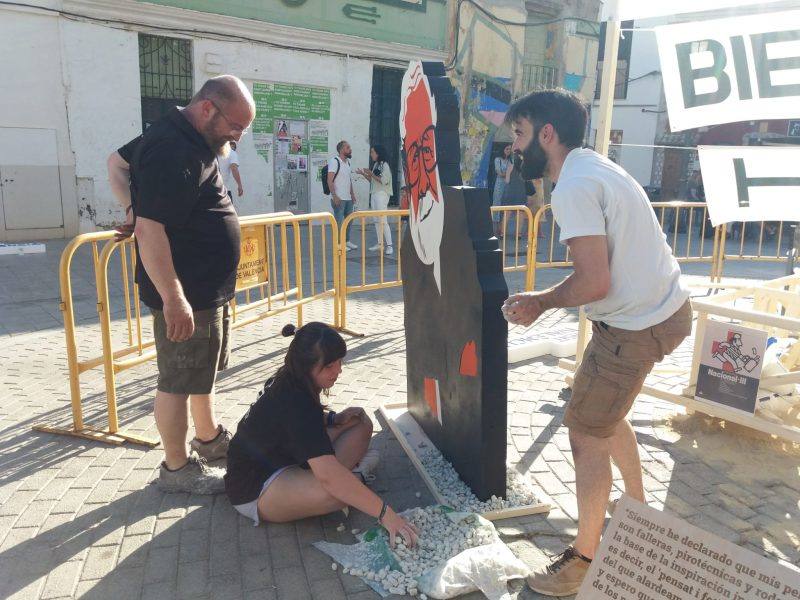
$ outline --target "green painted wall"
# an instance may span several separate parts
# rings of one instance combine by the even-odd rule
[[[402,43],[437,50],[445,50],[447,10],[445,0],[358,0],[351,2],[344,0],[145,0],[150,3],[210,13],[250,19],[303,28],[358,36],[382,41]]]

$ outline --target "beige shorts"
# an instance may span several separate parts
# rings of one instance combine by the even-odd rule
[[[660,324],[638,331],[620,329],[593,321],[593,334],[574,379],[571,399],[565,412],[564,423],[570,430],[601,438],[611,436],[620,422],[625,418],[654,364],[669,354],[691,333],[692,315],[691,305],[688,299],[679,310]]]
[[[180,342],[173,342],[166,338],[166,324],[162,311],[153,309],[155,346],[159,373],[157,387],[159,391],[176,394],[210,394],[214,387],[217,372],[227,367],[230,355],[230,326],[229,305],[194,312],[194,332],[190,339]]]

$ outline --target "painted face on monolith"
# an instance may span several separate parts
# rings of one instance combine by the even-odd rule
[[[437,119],[435,104],[427,78],[424,74],[421,62],[412,60],[404,76],[402,86],[400,123],[406,183],[409,187],[410,199],[410,232],[417,255],[423,264],[432,265],[434,278],[441,294],[441,271],[439,260],[444,218],[442,187],[438,173],[435,134]]]

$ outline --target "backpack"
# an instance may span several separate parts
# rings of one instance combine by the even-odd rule
[[[328,184],[328,166],[327,164],[321,169],[322,183],[322,187],[324,195],[330,195],[331,191]],[[341,162],[339,158],[335,157],[337,161],[337,169],[334,175],[334,181],[341,167]]]

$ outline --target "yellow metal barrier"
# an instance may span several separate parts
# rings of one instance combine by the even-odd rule
[[[402,272],[401,255],[403,228],[403,219],[409,216],[409,210],[371,210],[353,212],[344,219],[340,229],[339,240],[346,240],[349,228],[353,222],[358,221],[356,232],[350,231],[350,236],[358,232],[360,244],[358,244],[360,271],[360,283],[350,284],[347,279],[348,267],[348,256],[344,243],[339,246],[340,306],[340,324],[342,330],[352,335],[358,336],[362,334],[346,329],[346,303],[348,294],[402,286]],[[368,281],[367,270],[368,249],[367,244],[367,229],[374,226],[377,219],[386,219],[393,234],[393,253],[389,259],[384,252],[385,245],[377,250],[378,272],[377,281]]]
[[[534,217],[530,209],[524,205],[510,205],[506,206],[491,206],[493,220],[496,215],[500,215],[500,242],[503,258],[503,272],[526,271],[525,290],[530,292],[533,288],[534,271],[532,267],[535,256]],[[510,253],[511,259],[506,258]]]
[[[715,263],[715,274],[718,281],[722,278],[725,260],[736,260],[760,262],[782,262],[788,259],[782,251],[784,240],[790,239],[786,252],[792,249],[793,243],[790,232],[787,236],[784,231],[786,222],[761,221],[724,224],[719,226],[717,253]],[[757,231],[758,239],[755,248],[746,248],[745,243],[748,232],[753,230]],[[727,252],[729,235],[733,243],[734,252]]]
[[[717,253],[720,236],[719,228],[714,228],[714,238],[707,240],[705,234],[711,227],[707,220],[707,209],[705,203],[676,201],[670,202],[653,202],[651,205],[678,262],[683,263],[708,262],[711,266],[711,280],[720,275],[717,271]],[[568,247],[564,248],[562,256],[556,250],[559,246],[556,236],[556,225],[550,205],[545,205],[536,212],[532,236],[533,241],[531,253],[534,258],[531,276],[532,283],[530,289],[534,287],[536,270],[540,268],[563,268],[572,266]],[[543,237],[547,244],[544,260],[538,258],[539,242]],[[549,224],[546,229],[541,224],[545,221]],[[685,234],[685,240],[678,237]]]
[[[117,413],[115,377],[117,373],[132,368],[155,358],[154,339],[144,339],[137,284],[129,282],[135,265],[135,249],[133,237],[118,242],[114,240],[114,231],[84,234],[71,241],[62,254],[60,267],[61,307],[64,316],[73,423],[71,428],[35,426],[35,430],[69,435],[117,444],[127,441],[154,447],[159,441],[120,432]],[[244,302],[232,301],[233,329],[290,310],[296,309],[298,324],[302,323],[304,304],[326,297],[333,297],[333,325],[339,327],[338,231],[333,216],[328,212],[298,216],[281,213],[240,218],[243,234],[254,234],[263,242],[263,259],[258,262],[264,273],[254,284],[237,282],[237,295],[244,296]],[[70,268],[75,253],[83,244],[91,244],[98,301],[97,306],[101,330],[102,354],[84,361],[78,360]],[[84,424],[81,403],[80,374],[101,365],[104,369],[108,420],[107,429],[97,429]],[[120,252],[127,334],[127,346],[114,350],[108,279],[108,271],[112,255],[118,248]],[[301,229],[304,225],[308,242],[307,262],[304,259]],[[315,231],[320,235],[319,258],[314,249]],[[251,302],[251,294],[254,290],[260,292],[260,298]],[[317,264],[321,264],[321,281],[317,282]],[[303,281],[304,272],[308,273],[308,281],[305,287]],[[107,242],[99,253],[99,242]],[[291,256],[294,272],[289,268]],[[256,313],[242,318],[248,312]]]

